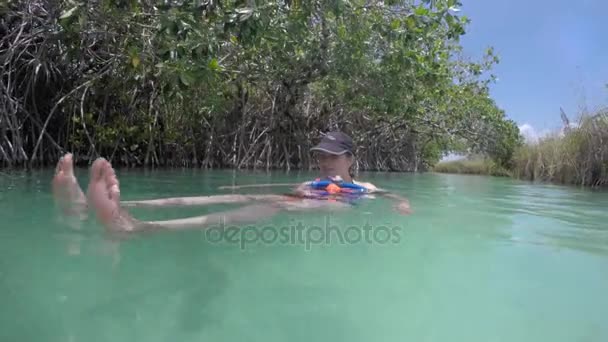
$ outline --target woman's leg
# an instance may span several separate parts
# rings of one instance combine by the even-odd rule
[[[225,195],[198,196],[190,197],[180,197],[145,200],[123,201],[119,204],[123,207],[158,207],[181,206],[200,206],[216,204],[225,204],[240,203],[260,201],[265,201],[272,202],[284,200],[286,196],[269,194],[267,195],[250,195],[229,194]]]
[[[86,214],[87,204],[87,200],[77,181],[73,172],[73,158],[72,154],[68,153],[61,158],[58,162],[52,184],[53,194],[55,201],[65,214],[70,216],[77,215]],[[270,201],[268,202],[283,200],[285,196],[279,195],[266,194],[260,195],[254,194],[250,195],[230,194],[223,195],[180,197],[145,200],[121,201],[121,207],[154,207],[177,206],[200,206],[216,204],[224,204],[241,203],[259,201]]]
[[[98,218],[110,232],[134,232],[149,231],[195,229],[204,228],[222,223],[230,224],[252,222],[272,216],[283,208],[275,202],[256,204],[233,210],[195,217],[164,221],[154,221],[150,222],[135,220],[125,209],[121,208],[119,183],[114,170],[106,159],[97,159],[91,167],[91,181],[88,188],[88,199]],[[289,197],[286,196],[277,196],[276,199]]]

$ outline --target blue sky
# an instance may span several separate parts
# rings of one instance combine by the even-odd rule
[[[529,0],[462,0],[460,15],[465,15],[471,20],[461,41],[466,55],[479,60],[486,48],[492,46],[501,61],[491,70],[500,80],[491,87],[491,95],[510,118],[514,120],[530,134],[538,134],[561,128],[560,106],[564,108],[571,121],[575,120],[584,106],[591,110],[600,106],[608,106],[608,6],[608,0]]]

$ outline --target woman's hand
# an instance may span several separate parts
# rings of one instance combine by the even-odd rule
[[[401,214],[406,215],[413,213],[413,212],[410,206],[409,202],[405,201],[401,202],[400,202],[395,205],[395,210]]]
[[[394,210],[403,215],[408,215],[413,213],[413,210],[412,210],[408,199],[399,195],[388,192],[379,192],[380,195],[387,198],[394,200],[395,202],[394,207],[393,205]]]

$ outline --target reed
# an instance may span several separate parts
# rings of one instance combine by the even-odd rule
[[[595,187],[608,185],[608,110],[604,110],[592,115],[583,116],[577,128],[566,128],[561,132],[550,135],[541,139],[537,142],[527,144],[519,148],[514,155],[513,162],[513,176],[520,179]]]

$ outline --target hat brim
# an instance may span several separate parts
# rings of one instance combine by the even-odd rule
[[[348,153],[352,153],[350,150],[337,146],[334,144],[325,143],[321,143],[311,148],[311,151],[316,151],[328,153],[334,155],[340,155]]]

